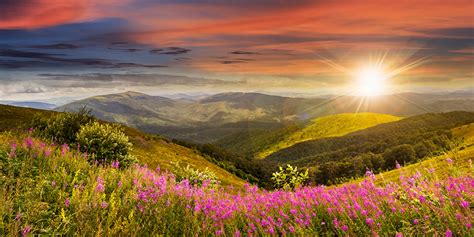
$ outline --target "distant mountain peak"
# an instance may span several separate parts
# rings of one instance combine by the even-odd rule
[[[125,91],[127,92],[119,93],[118,93],[114,95],[119,95],[131,97],[142,96],[150,96],[150,95],[138,92],[132,91]]]

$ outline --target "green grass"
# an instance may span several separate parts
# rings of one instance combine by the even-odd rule
[[[34,114],[39,113],[46,115],[46,116],[51,114],[55,112],[48,111],[29,108],[18,107],[5,105],[0,105],[0,131],[8,130],[16,128],[23,125],[27,122],[30,121]]]
[[[145,164],[149,167],[154,169],[159,166],[163,169],[167,169],[171,171],[173,168],[172,163],[180,162],[183,165],[189,165],[194,168],[203,171],[206,167],[216,175],[223,185],[231,185],[241,189],[245,182],[241,179],[207,160],[207,159],[191,149],[175,144],[161,137],[145,134],[136,129],[125,126],[122,126],[126,134],[134,145],[133,149],[133,153],[141,163]],[[48,116],[55,112],[34,109],[0,105],[0,131],[13,130],[19,128],[26,131],[25,123],[26,125],[36,113],[39,113]]]
[[[344,113],[342,114],[331,115],[313,119],[308,125],[286,137],[282,140],[274,144],[257,154],[257,158],[264,158],[277,151],[291,146],[297,143],[327,137],[334,137],[341,136],[360,130],[374,126],[379,124],[397,121],[402,118],[390,115],[373,113]]]
[[[141,163],[147,164],[147,166],[154,169],[159,166],[162,169],[173,171],[173,163],[179,163],[185,166],[189,164],[191,167],[200,170],[207,168],[215,174],[223,185],[231,185],[238,188],[244,187],[245,181],[241,179],[222,168],[211,162],[193,150],[173,143],[163,139],[155,139],[147,140],[140,138],[134,138],[134,146],[132,154],[136,156]]]
[[[137,166],[121,169],[117,167],[89,164],[86,156],[73,147],[51,145],[23,134],[10,133],[0,137],[0,236],[188,236],[371,236],[458,236],[473,236],[472,224],[474,196],[473,178],[467,173],[452,174],[446,179],[432,178],[428,176],[408,177],[400,184],[376,185],[372,176],[357,184],[346,184],[339,187],[306,187],[292,191],[267,191],[248,186],[246,191],[236,194],[218,186],[193,186],[191,180],[176,181],[172,174]]]
[[[474,123],[470,124],[452,129],[453,135],[457,137],[462,141],[459,147],[442,155],[432,157],[423,161],[393,170],[376,175],[378,184],[379,183],[399,182],[400,175],[408,176],[413,175],[418,172],[424,175],[430,175],[435,177],[441,179],[454,175],[458,175],[453,173],[454,172],[474,175],[474,170],[471,162],[474,161]],[[447,161],[452,159],[452,163]]]

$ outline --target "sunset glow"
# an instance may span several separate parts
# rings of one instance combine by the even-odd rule
[[[385,81],[388,79],[384,72],[378,68],[374,67],[368,67],[363,69],[358,72],[357,83],[357,95],[364,96],[375,96],[380,95],[384,93],[385,85]]]
[[[262,91],[281,94],[310,93],[315,95],[341,94],[341,88],[350,88],[354,94],[373,95],[409,91],[414,92],[444,89],[457,90],[472,85],[473,33],[472,14],[474,6],[470,0],[448,1],[328,1],[160,1],[136,0],[78,1],[24,0],[18,1],[1,1],[0,6],[0,95],[4,100],[29,99],[48,99],[67,96],[80,97],[131,90],[141,91],[153,94],[172,94],[185,91],[192,93],[213,93],[225,91]],[[383,71],[368,69],[374,65],[367,56],[381,52],[387,55]],[[390,83],[390,91],[385,83],[387,79]]]

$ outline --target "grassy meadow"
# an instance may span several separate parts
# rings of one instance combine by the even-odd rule
[[[419,173],[412,175],[399,175],[400,182],[387,182],[377,185],[379,178],[369,172],[363,181],[328,187],[323,186],[305,187],[292,191],[266,191],[246,184],[246,192],[237,192],[228,186],[210,185],[205,183],[201,186],[194,185],[192,180],[176,181],[173,174],[159,168],[150,168],[139,164],[123,170],[117,162],[110,165],[92,165],[87,162],[87,155],[65,144],[59,145],[49,144],[25,134],[21,136],[6,133],[1,136],[0,157],[0,203],[0,235],[8,236],[45,234],[50,235],[123,235],[132,236],[155,235],[205,235],[228,236],[294,235],[365,236],[373,235],[390,236],[419,236],[423,235],[468,236],[474,234],[472,227],[474,194],[472,167],[457,170],[457,163],[466,161],[444,161],[455,171],[446,176],[423,175]]]

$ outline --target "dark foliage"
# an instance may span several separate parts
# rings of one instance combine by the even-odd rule
[[[205,158],[239,177],[253,183],[257,184],[262,187],[269,188],[271,187],[270,179],[272,170],[268,169],[269,165],[268,162],[247,158],[232,153],[211,144],[195,144],[178,140],[173,140],[173,143],[193,149],[201,154]]]
[[[468,112],[451,112],[439,114],[427,114],[411,117],[395,122],[380,125],[340,137],[319,139],[300,143],[272,154],[266,159],[282,163],[289,163],[301,167],[312,167],[312,181],[317,183],[324,184],[338,183],[347,179],[363,175],[368,169],[378,172],[395,168],[396,161],[402,164],[415,162],[427,156],[432,155],[451,149],[455,141],[449,129],[474,122],[474,113]]]

